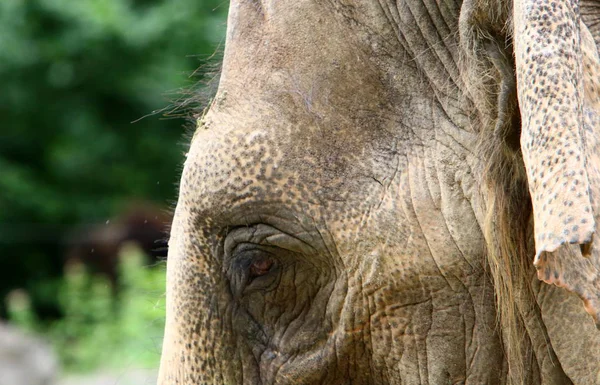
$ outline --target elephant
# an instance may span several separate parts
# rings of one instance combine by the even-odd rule
[[[135,243],[146,257],[145,264],[155,264],[166,259],[166,225],[171,219],[165,209],[147,202],[129,203],[121,213],[105,223],[79,227],[72,231],[66,242],[68,246],[65,256],[65,267],[74,264],[84,264],[91,273],[102,276],[108,280],[115,295],[119,293],[120,283],[118,267],[119,259],[123,246],[129,243]]]
[[[197,124],[184,164],[170,237],[167,266],[166,321],[158,383],[162,385],[239,384],[600,384],[600,331],[596,328],[600,306],[600,250],[596,227],[600,220],[600,63],[596,43],[600,36],[600,3],[582,0],[279,0],[231,0],[218,90],[204,113],[197,115]]]

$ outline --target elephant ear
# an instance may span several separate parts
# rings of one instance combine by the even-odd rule
[[[584,300],[585,308],[594,318],[596,325],[600,327],[600,241],[595,225],[600,222],[600,148],[599,144],[600,128],[598,113],[600,109],[600,63],[596,46],[590,32],[580,20],[578,0],[514,0],[513,26],[519,105],[522,122],[521,145],[533,207],[536,255],[534,261],[539,279],[575,292]]]

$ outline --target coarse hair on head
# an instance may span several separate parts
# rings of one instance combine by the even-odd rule
[[[507,383],[515,385],[530,382],[535,374],[530,371],[535,359],[532,343],[527,333],[525,315],[533,313],[536,301],[531,284],[535,272],[533,265],[532,206],[520,144],[521,122],[517,99],[514,60],[512,53],[512,35],[510,11],[507,7],[505,15],[471,27],[469,43],[465,45],[463,67],[468,74],[485,74],[485,76],[471,76],[467,81],[471,89],[479,90],[478,95],[482,97],[474,114],[474,124],[478,125],[479,139],[477,153],[481,166],[478,174],[481,189],[484,215],[483,230],[486,246],[486,260],[490,279],[494,287],[496,303],[498,331],[502,339],[507,365]]]

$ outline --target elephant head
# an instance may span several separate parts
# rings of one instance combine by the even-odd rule
[[[600,249],[596,234],[600,180],[598,172],[598,56],[594,38],[597,6],[592,2],[536,0],[395,1],[231,0],[225,49],[218,91],[207,113],[200,118],[186,159],[169,244],[167,279],[167,316],[159,385],[242,384],[588,384],[600,382],[600,335],[593,322],[598,319]]]

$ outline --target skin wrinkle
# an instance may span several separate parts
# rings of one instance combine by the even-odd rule
[[[400,18],[396,8],[391,5],[389,1],[376,1],[382,11],[384,12],[387,19],[394,30],[395,31],[395,35],[398,40],[400,44],[404,49],[404,50],[408,51],[407,46],[408,46],[406,41],[401,34],[399,24]]]
[[[439,272],[443,276],[447,283],[449,287],[454,288],[448,279],[447,275],[444,271],[444,269],[440,268],[439,264],[435,257],[435,254],[429,245],[429,254],[433,260]],[[417,224],[420,229],[422,234],[428,234],[424,230],[418,215],[415,209],[414,213],[417,220]],[[428,191],[425,189],[411,188],[411,191],[418,191],[423,190]],[[427,235],[425,235],[426,242],[430,245],[430,241],[427,239]],[[417,167],[417,169],[421,169],[423,167]],[[422,180],[425,178],[416,178]],[[433,197],[429,196],[430,200]],[[443,221],[439,222],[443,224]],[[461,282],[458,279],[457,282]],[[409,175],[409,179],[411,179],[410,177]],[[423,157],[420,158],[423,159]]]
[[[356,16],[357,12],[355,8],[347,4],[342,4],[341,2],[334,0],[330,0],[329,2],[333,8],[335,8],[340,11],[343,16],[350,22],[357,25],[362,29],[369,31],[374,35],[378,35],[378,33],[371,28],[367,23],[361,23]],[[398,28],[396,23],[386,24],[396,31],[393,35],[393,40],[387,37],[379,36],[383,44],[381,45],[387,48],[379,47],[383,51],[380,53],[385,55],[395,59],[395,56],[389,51],[396,51],[389,48],[392,47],[397,47],[396,41],[404,48],[406,48],[402,42],[398,40]],[[383,7],[380,2],[377,2],[379,10],[384,13],[386,18],[389,18],[389,12],[391,10]],[[386,14],[386,9],[389,10]]]
[[[432,32],[440,39],[434,39],[427,38],[432,34],[431,30],[426,34],[420,24],[415,30],[418,36],[416,39],[412,39],[414,47],[415,43],[419,48],[418,52],[412,51],[414,60],[419,62],[424,69],[426,76],[436,72],[436,76],[427,76],[434,92],[436,93],[438,101],[444,100],[448,101],[450,96],[455,94],[457,89],[460,84],[460,80],[456,78],[450,73],[446,76],[439,74],[443,73],[448,66],[441,66],[442,72],[437,71],[431,67],[433,65],[438,66],[442,63],[441,59],[446,51],[441,49],[442,53],[441,57],[438,49],[445,45],[445,38],[441,38],[437,32]],[[416,17],[415,12],[411,7],[412,3],[408,2],[405,6],[411,19],[406,21],[401,25],[409,24],[411,20],[416,20],[419,24],[421,17]],[[428,47],[419,46],[420,41],[418,37],[422,37]],[[425,14],[430,21],[429,14],[425,10]],[[453,58],[449,61],[454,63]],[[440,79],[443,83],[438,83]],[[419,5],[418,9],[422,9]],[[428,56],[434,56],[431,58]]]
[[[456,66],[456,62],[452,56],[446,44],[450,40],[440,35],[440,30],[435,24],[436,18],[431,18],[431,10],[427,6],[428,3],[431,7],[431,1],[424,1],[425,8],[418,19],[428,22],[419,25],[419,30],[422,31],[427,30],[429,35],[433,35],[438,37],[433,39],[433,43],[429,43],[429,39],[427,39],[430,46],[430,50],[434,52],[442,66],[454,84],[460,85],[460,78],[458,75],[458,67]],[[409,7],[414,17],[416,12],[411,9],[409,2]],[[437,16],[443,20],[442,16],[438,14]],[[446,31],[449,36],[451,31]],[[424,33],[422,37],[426,37]]]
[[[446,281],[448,286],[451,287],[453,286],[448,279],[441,268],[440,267],[434,256],[434,252],[429,245],[429,253],[431,256],[437,268],[440,273],[444,278]],[[428,374],[422,374],[420,368],[419,371],[421,377],[421,381],[423,384],[423,379],[428,378]],[[417,215],[415,211],[415,216],[417,220],[417,223],[421,229],[422,234],[423,233],[423,229],[420,223],[418,215]],[[423,369],[423,370],[427,371],[427,365],[425,365]],[[414,179],[409,176],[409,180],[410,180]],[[419,189],[415,189],[411,188],[411,190],[417,190]],[[426,341],[427,339],[428,338],[423,339]],[[415,344],[417,340],[415,338]],[[427,359],[425,359],[425,362],[427,362]],[[426,241],[429,243],[428,239]],[[426,348],[425,346],[425,350],[427,350]],[[416,361],[419,362],[420,360]]]
[[[382,191],[381,198],[377,206],[377,209],[381,209],[380,208],[388,193],[390,187],[398,175],[400,163],[400,157],[397,153],[396,148],[396,142],[394,142],[391,152],[393,153],[396,159],[396,163],[394,167],[393,168],[393,173],[389,179],[389,182],[384,186],[384,190]]]
[[[524,317],[529,318],[526,316],[530,315],[532,319],[537,320],[537,325],[535,326],[542,328],[546,332],[542,335],[542,339],[538,341],[539,347],[533,351],[535,357],[535,351],[541,351],[546,350],[547,354],[542,356],[538,359],[535,359],[538,365],[538,369],[541,373],[544,366],[558,367],[560,364],[552,350],[552,345],[547,335],[546,328],[542,321],[537,318],[535,310],[539,310],[536,305],[536,309],[530,309],[529,314],[525,314]],[[547,364],[546,361],[550,361]]]
[[[448,216],[447,210],[444,210],[443,207],[448,207],[448,204],[443,204],[452,201],[449,198],[445,197],[444,191],[447,191],[447,189],[442,189],[440,196],[442,204],[441,205],[441,214],[446,220],[441,222],[445,228],[447,232],[450,236],[449,238],[456,248],[456,250],[460,253],[461,257],[468,265],[471,269],[470,272],[477,271],[474,265],[469,259],[464,257],[467,253],[466,250],[460,246],[456,238],[454,233],[453,235],[449,225],[452,222]],[[445,174],[440,167],[436,164],[434,168],[437,173],[436,177],[438,181],[442,179]],[[472,202],[467,198],[461,185],[459,184],[460,189],[459,190],[462,194],[462,198],[468,202],[472,206]],[[450,189],[451,191],[457,190],[453,185]],[[476,222],[474,220],[474,226],[476,226]]]
[[[438,271],[442,276],[446,282],[448,286],[452,288],[452,285],[445,274],[444,273],[435,259],[431,250],[431,245],[430,247],[429,242],[427,239],[427,237],[425,237],[427,243],[428,243],[429,255],[432,259]],[[423,232],[423,228],[419,221],[418,216],[415,212],[415,216],[417,219],[417,224],[421,231],[422,234]]]
[[[382,8],[387,9],[389,14],[391,15],[391,20],[389,17],[388,19],[393,26],[395,32],[394,38],[398,41],[401,46],[403,50],[402,56],[400,60],[404,65],[412,67],[416,71],[420,71],[416,65],[416,63],[411,52],[411,48],[401,27],[401,19],[396,5],[390,2],[387,2],[387,6],[381,6]],[[378,3],[381,4],[381,1]]]
[[[441,125],[436,133],[436,140],[441,144],[445,146],[449,149],[453,148],[448,144],[443,143],[440,138],[445,137],[452,139],[452,142],[459,146],[462,153],[465,157],[469,155],[475,155],[474,152],[476,150],[468,148],[466,142],[473,142],[473,137],[467,133],[462,133],[466,140],[462,141],[458,140],[453,134],[459,134],[459,130],[451,130],[452,134],[448,132],[446,127],[442,128]],[[442,111],[449,122],[450,118],[444,109],[440,104],[440,111]],[[458,156],[461,155],[458,151],[454,153]],[[457,128],[453,124],[452,128]],[[443,133],[445,135],[440,135]]]
[[[424,332],[424,337],[422,338],[422,342],[423,346],[421,350],[422,354],[420,355],[424,358],[424,363],[422,373],[421,371],[425,384],[429,384],[430,380],[429,371],[428,357],[427,352],[428,351],[427,346],[427,337],[431,330],[431,326],[433,323],[433,305],[432,305],[429,312],[430,323],[429,323],[427,328]],[[415,333],[415,338],[417,338],[418,333]]]
[[[473,322],[470,330],[467,330],[468,326],[468,322],[465,321],[464,324],[465,336],[469,336],[465,340],[465,345],[464,352],[468,363],[466,364],[467,371],[474,371],[473,366],[475,362],[475,357],[477,357],[479,349],[479,345],[476,344],[474,340],[475,338],[475,325]],[[474,299],[472,295],[470,289],[468,292],[470,299],[470,301],[466,304],[471,306],[471,311],[474,315],[475,312],[474,305]],[[474,352],[470,356],[469,352],[471,346],[474,346]]]

